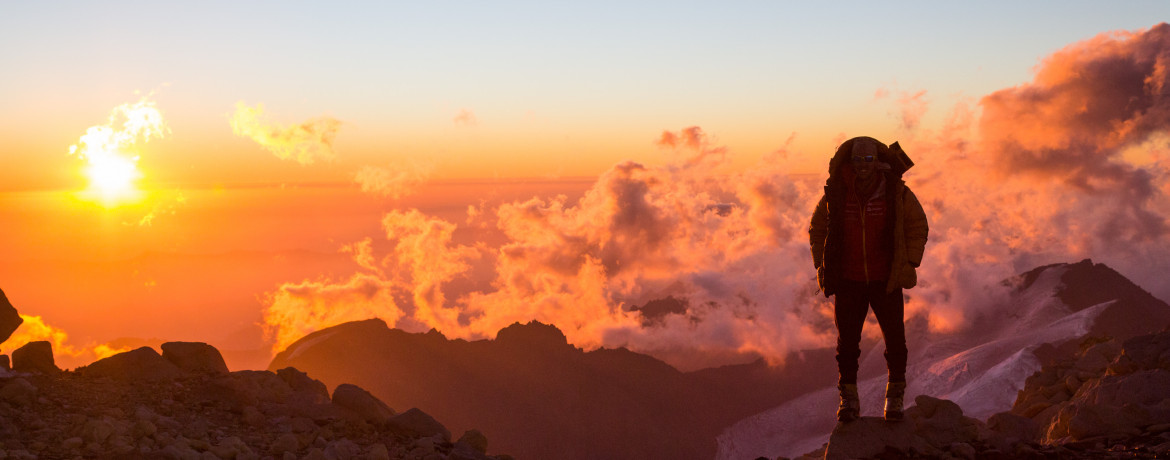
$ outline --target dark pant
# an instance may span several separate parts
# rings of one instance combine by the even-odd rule
[[[862,328],[871,306],[882,331],[886,349],[884,355],[887,362],[890,382],[905,382],[907,355],[903,317],[904,309],[902,290],[898,288],[891,293],[886,292],[887,281],[866,282],[843,280],[835,296],[835,323],[839,333],[837,345],[837,357],[841,384],[853,384],[857,383],[858,362],[860,355],[860,343]]]

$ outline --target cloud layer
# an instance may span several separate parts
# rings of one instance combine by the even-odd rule
[[[623,346],[669,358],[673,364],[691,368],[717,363],[708,359],[757,354],[779,363],[791,351],[831,345],[835,338],[829,301],[815,293],[806,225],[825,178],[788,174],[783,153],[770,155],[748,170],[732,171],[728,150],[716,145],[698,126],[663,132],[655,142],[675,154],[662,165],[623,161],[599,177],[580,199],[549,195],[469,210],[467,232],[486,222],[502,235],[502,244],[460,243],[453,236],[461,227],[413,209],[392,211],[381,218],[384,234],[347,247],[362,270],[350,278],[285,284],[266,300],[266,320],[279,349],[305,333],[344,321],[379,316],[392,325],[414,330],[434,327],[451,337],[486,338],[514,321],[540,320],[558,325],[573,343],[586,348]],[[1037,265],[1091,257],[1114,267],[1165,299],[1170,293],[1159,276],[1170,271],[1170,249],[1165,242],[1165,220],[1170,214],[1170,159],[1165,148],[1168,107],[1164,96],[1170,52],[1170,28],[1163,23],[1147,31],[1106,35],[1069,46],[1044,61],[1032,82],[951,107],[940,129],[924,131],[919,122],[930,106],[925,92],[908,93],[895,102],[902,106],[903,147],[918,164],[905,177],[927,210],[932,229],[917,288],[909,292],[908,316],[925,318],[938,334],[965,328],[1009,292],[1000,281]],[[685,300],[685,309],[648,320],[640,308],[650,301],[669,297]]]

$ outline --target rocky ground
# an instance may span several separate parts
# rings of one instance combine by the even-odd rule
[[[13,353],[12,370],[0,369],[0,459],[65,458],[254,459],[424,459],[481,460],[510,458],[486,455],[487,439],[475,429],[455,440],[443,425],[415,408],[399,414],[362,389],[352,385],[340,385],[330,396],[324,384],[295,369],[228,372],[217,350],[202,343],[164,343],[162,355],[147,347],[116,355],[72,371],[56,370],[47,342],[35,342]]]
[[[918,396],[902,422],[887,422],[879,418],[866,417],[856,422],[838,425],[826,446],[799,458],[854,459],[876,458],[1003,459],[1109,459],[1170,458],[1170,330],[1132,338],[1121,343],[1105,338],[1087,339],[1074,355],[1056,358],[1027,380],[1011,411],[996,414],[984,421],[964,416],[960,407],[955,403],[926,396]]]

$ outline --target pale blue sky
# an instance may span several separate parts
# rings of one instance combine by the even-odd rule
[[[973,98],[1028,81],[1039,59],[1067,45],[1107,31],[1145,29],[1170,17],[1170,2],[708,2],[191,2],[43,2],[9,3],[0,7],[0,136],[12,140],[3,155],[36,156],[76,139],[84,127],[101,121],[113,106],[133,100],[132,91],[154,91],[179,141],[205,150],[235,150],[224,119],[237,100],[264,104],[277,119],[288,123],[326,114],[347,122],[337,144],[362,161],[388,157],[423,156],[451,174],[480,145],[495,164],[511,161],[532,166],[514,174],[504,164],[492,172],[497,175],[529,175],[554,166],[526,147],[546,152],[562,141],[567,155],[597,155],[599,160],[567,173],[596,174],[615,159],[639,154],[661,130],[698,125],[749,157],[777,147],[794,131],[806,146],[823,146],[834,133],[893,129],[892,102],[873,103],[875,90],[927,91],[935,115],[959,97]],[[451,133],[452,119],[463,108],[474,112],[479,122],[474,139]],[[499,152],[515,150],[518,156],[505,161]]]

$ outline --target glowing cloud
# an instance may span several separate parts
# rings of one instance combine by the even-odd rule
[[[333,147],[333,141],[342,122],[331,117],[322,117],[310,120],[298,125],[286,126],[265,123],[261,120],[264,110],[262,103],[251,108],[242,102],[237,102],[235,112],[230,121],[233,131],[237,135],[250,138],[282,160],[291,158],[303,165],[311,164],[318,160],[332,160],[336,157]]]
[[[83,196],[93,201],[97,201],[108,207],[140,199],[140,192],[134,183],[143,176],[136,166],[140,157],[136,154],[135,146],[139,141],[146,142],[153,137],[161,138],[169,131],[153,101],[144,98],[136,103],[119,105],[112,111],[107,124],[90,127],[77,144],[70,146],[69,153],[86,161],[84,173],[90,183]]]
[[[538,196],[514,202],[470,205],[467,229],[415,210],[387,212],[381,220],[386,237],[364,239],[348,247],[363,271],[349,279],[285,285],[267,301],[270,327],[292,337],[345,320],[381,317],[393,326],[418,331],[434,327],[451,337],[487,338],[514,321],[538,320],[558,326],[573,344],[586,348],[626,346],[686,368],[725,363],[744,354],[758,354],[778,363],[795,350],[831,346],[834,336],[831,302],[816,293],[807,234],[808,221],[826,175],[790,175],[780,154],[770,155],[746,171],[728,171],[730,151],[714,144],[699,126],[661,133],[655,143],[675,153],[662,165],[622,161],[603,174],[577,201],[563,196]],[[1034,82],[990,94],[981,101],[982,115],[972,101],[961,101],[945,116],[940,130],[926,129],[918,123],[928,110],[924,92],[909,92],[893,101],[903,112],[901,127],[918,131],[901,144],[917,164],[905,177],[927,210],[931,230],[917,288],[908,292],[907,314],[940,335],[965,330],[981,315],[996,314],[1012,289],[1001,281],[1038,265],[1090,257],[1114,267],[1163,298],[1170,297],[1163,275],[1170,272],[1170,247],[1165,244],[1165,220],[1170,214],[1170,149],[1166,148],[1169,108],[1163,95],[1170,61],[1170,26],[1163,24],[1142,33],[1108,35],[1071,45],[1045,61]],[[452,235],[492,221],[503,243],[459,244]],[[645,308],[651,300],[682,299],[671,310]],[[480,268],[489,273],[484,284],[467,279]],[[819,154],[827,165],[832,149]]]
[[[363,166],[356,173],[354,179],[361,187],[362,191],[396,199],[410,194],[428,179],[433,168],[416,163],[404,163],[387,167],[369,166]]]

